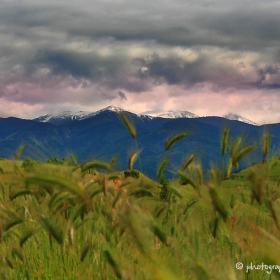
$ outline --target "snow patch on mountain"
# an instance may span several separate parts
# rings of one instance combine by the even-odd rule
[[[44,115],[34,119],[35,120],[41,122],[48,122],[56,120],[81,120],[94,116],[105,111],[120,112],[124,110],[118,107],[110,106],[95,112],[80,111],[76,112],[68,111],[64,111],[60,113],[56,114],[50,114]]]
[[[39,122],[47,122],[54,116],[51,114],[48,114],[44,115],[34,119],[35,120]]]
[[[113,106],[109,106],[105,108],[98,111],[94,112],[90,114],[90,117],[96,115],[105,111],[110,111],[118,113],[125,111],[121,108]]]
[[[148,115],[142,114],[136,114],[137,116],[143,120],[144,119],[151,120],[155,118],[156,117]]]
[[[33,119],[40,122],[49,122],[57,120],[80,120],[85,118],[91,112],[82,111],[74,112],[68,111],[64,111],[58,114],[49,114]]]
[[[125,112],[133,114],[135,113],[126,111],[121,108],[113,106],[109,106],[105,108],[95,112],[79,111],[78,112],[64,111],[58,114],[47,114],[34,119],[39,122],[49,122],[58,125],[63,125],[72,121],[78,121],[93,117],[103,112],[109,112],[107,111],[118,113]],[[149,111],[138,114],[134,114],[136,115],[143,120],[151,120],[158,117],[163,118],[175,119],[178,118],[197,118],[201,117],[197,115],[188,111],[176,111],[170,110],[165,112],[157,111]],[[256,123],[237,114],[230,113],[222,117],[230,120],[234,120],[253,125],[258,126],[260,125]]]
[[[228,114],[224,116],[223,117],[230,120],[234,120],[249,124],[257,126],[261,126],[260,125],[252,121],[241,116],[237,114],[231,113]]]
[[[62,113],[55,115],[56,118],[67,119],[76,120],[80,120],[82,119],[89,114],[90,114],[90,112],[82,111],[75,112],[67,111],[63,111]]]
[[[176,111],[168,110],[170,111],[157,113],[151,114],[149,115],[155,117],[168,118],[198,118],[199,116],[188,111]]]

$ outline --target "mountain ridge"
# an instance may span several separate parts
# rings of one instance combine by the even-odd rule
[[[110,108],[111,110],[103,110],[92,117],[69,122],[64,125],[56,125],[49,122],[41,122],[16,118],[0,118],[0,157],[13,158],[21,143],[26,143],[21,157],[30,156],[37,160],[45,161],[49,156],[60,157],[67,157],[70,153],[76,155],[79,162],[95,159],[110,160],[113,156],[118,155],[118,159],[115,168],[122,170],[126,169],[129,156],[133,151],[141,151],[140,156],[144,173],[154,179],[157,170],[157,166],[166,155],[164,147],[165,142],[169,137],[178,133],[186,132],[188,136],[175,143],[167,153],[170,160],[167,170],[172,170],[193,153],[196,159],[202,162],[205,170],[209,170],[209,163],[216,165],[221,164],[220,143],[222,130],[226,127],[230,128],[229,139],[229,145],[233,143],[236,138],[241,136],[243,140],[242,146],[255,142],[255,152],[250,156],[250,160],[242,165],[262,160],[262,152],[258,142],[262,137],[264,127],[251,125],[234,120],[228,120],[221,117],[175,118],[146,117],[125,111],[128,117],[135,126],[137,133],[137,145],[121,121],[119,115],[120,109]],[[280,124],[273,124],[265,127],[271,136],[271,145],[276,151],[280,151]],[[137,160],[134,168],[141,170]]]
[[[261,126],[255,122],[252,121],[248,119],[243,117],[243,116],[237,114],[231,113],[229,113],[223,116],[223,117],[230,120],[235,120],[246,123],[258,126]]]
[[[154,112],[134,113],[130,111],[127,111],[119,107],[113,106],[109,106],[94,112],[80,111],[76,112],[68,111],[64,111],[60,113],[56,114],[48,114],[32,119],[39,122],[49,122],[56,125],[65,125],[69,123],[69,122],[78,121],[93,117],[103,112],[107,111],[112,112],[119,113],[123,112],[137,115],[138,117],[147,119],[160,118],[168,119],[189,118],[198,118],[202,117],[188,111],[177,111],[171,110],[164,112]],[[258,126],[260,125],[240,115],[232,113],[230,113],[222,117],[226,119],[234,120],[253,125]]]

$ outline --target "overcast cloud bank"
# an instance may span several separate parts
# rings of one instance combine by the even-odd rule
[[[223,1],[219,0],[207,1],[115,1],[40,1],[23,1],[0,1],[0,116],[8,116],[12,115],[25,118],[32,118],[43,114],[71,110],[95,111],[111,104],[138,113],[150,110],[186,110],[199,115],[224,115],[232,111],[259,123],[280,122],[280,19],[279,15],[280,1]]]

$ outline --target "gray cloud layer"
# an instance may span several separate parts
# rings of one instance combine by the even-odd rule
[[[107,101],[117,101],[128,102],[132,98],[141,100],[146,96],[146,106],[143,99],[139,108],[152,109],[147,107],[152,99],[159,98],[161,92],[155,90],[160,86],[165,87],[170,96],[183,97],[192,91],[203,98],[204,91],[198,89],[207,88],[209,93],[230,94],[230,93],[251,95],[252,103],[255,107],[253,93],[258,92],[265,97],[266,104],[278,103],[278,91],[280,87],[280,20],[279,13],[280,3],[276,1],[223,1],[219,0],[207,1],[113,1],[40,1],[0,1],[0,97],[2,101],[33,106],[40,105],[48,107],[48,103],[57,106],[76,104],[97,106]]]

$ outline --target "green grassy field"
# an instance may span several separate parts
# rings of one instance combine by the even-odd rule
[[[72,165],[61,165],[37,163],[27,169],[22,167],[23,161],[0,160],[0,274],[2,279],[156,279],[164,280],[191,279],[257,279],[279,279],[280,261],[279,251],[280,247],[279,221],[280,201],[280,159],[276,156],[269,159],[264,163],[258,163],[236,173],[232,173],[232,166],[238,167],[238,161],[252,149],[249,145],[238,150],[239,140],[230,149],[230,159],[228,167],[223,170],[211,168],[209,180],[203,180],[200,166],[194,162],[192,157],[186,160],[179,171],[174,171],[174,179],[169,181],[163,177],[165,162],[161,163],[158,170],[158,182],[152,181],[143,174],[131,172],[136,157],[135,153],[130,156],[128,164],[131,175],[123,171],[113,172],[113,162],[105,163],[94,161],[79,165],[74,160]],[[185,135],[180,134],[167,139],[165,147],[167,150]],[[137,133],[126,123],[130,134],[135,138]],[[221,149],[223,156],[226,142],[223,137]],[[244,269],[236,268],[241,262]]]

